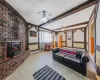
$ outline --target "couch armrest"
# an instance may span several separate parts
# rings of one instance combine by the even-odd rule
[[[60,51],[60,48],[53,48],[52,51],[52,53],[56,53]]]
[[[82,58],[82,62],[86,62],[85,63],[89,62],[89,58],[87,56],[83,56]]]

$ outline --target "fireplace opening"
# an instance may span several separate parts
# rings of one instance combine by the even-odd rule
[[[15,56],[21,53],[21,42],[7,42],[7,57],[13,58],[13,56]]]

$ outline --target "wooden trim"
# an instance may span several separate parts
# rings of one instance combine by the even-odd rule
[[[72,29],[72,47],[74,47],[74,42],[73,44],[74,38],[74,34]]]
[[[32,26],[28,28],[29,30],[33,27],[35,26],[31,25]]]
[[[65,47],[67,46],[63,46],[61,47]]]
[[[73,33],[74,34],[77,30],[74,30]]]
[[[30,49],[29,48],[28,46],[29,40],[28,28],[28,24],[26,22],[26,27],[27,25],[26,30],[26,50]]]
[[[87,21],[86,22],[82,22],[77,24],[70,25],[63,28],[65,28],[67,28],[74,27],[86,24],[90,23]],[[58,29],[53,29],[56,30],[63,29],[61,28],[56,28]]]
[[[38,32],[38,26],[34,24],[29,23],[27,24],[32,26],[27,29],[31,29],[32,27],[36,27],[35,28]]]
[[[84,49],[86,50],[87,49],[86,42],[86,28],[84,28]]]
[[[53,30],[51,30],[43,27],[39,27],[39,28],[47,30],[52,32],[56,32]]]
[[[38,27],[39,26],[28,22],[27,21],[28,24],[34,26]]]
[[[85,31],[81,29],[80,29],[83,33]]]
[[[87,27],[88,29],[88,53],[89,51],[89,39],[90,41],[89,36],[89,27]]]
[[[87,27],[82,27],[80,28],[70,29],[62,31],[55,31],[59,33],[60,32],[68,31],[73,30],[83,29]]]
[[[73,47],[73,48],[80,49],[85,49],[83,48],[77,47]]]
[[[75,43],[83,43],[85,42],[77,41],[72,42]]]
[[[37,42],[33,43],[27,43],[30,45],[35,45],[39,43]]]
[[[65,36],[66,41],[65,46],[67,46],[67,30]]]
[[[65,27],[68,28],[78,26],[86,24],[88,24],[88,21],[87,21],[85,22],[84,22],[72,25],[68,26]]]
[[[38,51],[38,49],[34,49],[36,50],[31,50],[30,52]]]
[[[49,31],[54,32],[56,31],[52,30],[42,27],[39,26],[31,23],[27,23],[30,25],[32,25],[32,27],[28,28],[30,29],[34,26],[37,27],[41,28],[42,29],[48,30]]]
[[[85,49],[83,48],[75,47],[71,47],[67,46],[68,48],[72,48],[81,49]]]
[[[35,26],[34,26],[37,31],[38,31],[38,28]]]
[[[65,43],[67,41],[62,41],[62,43]]]
[[[97,0],[89,0],[73,8],[68,11],[67,11],[64,13],[52,19],[51,20],[39,25],[40,26],[42,26],[48,24],[52,22],[54,22],[68,16],[80,11],[89,7],[97,3]]]
[[[40,28],[38,26],[38,49],[40,49],[40,37],[39,36]]]

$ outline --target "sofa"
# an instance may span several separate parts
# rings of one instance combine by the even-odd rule
[[[67,49],[53,48],[52,51],[52,58],[60,63],[61,63],[66,66],[80,73],[85,76],[87,75],[87,71],[86,66],[87,62],[89,62],[89,58],[88,57],[84,52],[76,50],[68,49]]]

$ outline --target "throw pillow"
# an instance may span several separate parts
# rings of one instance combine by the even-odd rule
[[[83,52],[79,51],[76,53],[76,58],[77,58],[81,59],[82,53]]]

